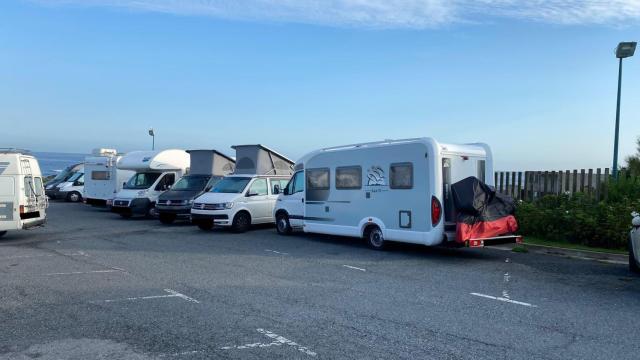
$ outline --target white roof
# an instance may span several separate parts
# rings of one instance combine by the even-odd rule
[[[169,149],[171,150],[153,151],[136,151],[130,152],[121,158],[117,165],[118,169],[138,171],[147,170],[182,170],[188,168],[190,163],[190,156],[186,151],[177,149]]]

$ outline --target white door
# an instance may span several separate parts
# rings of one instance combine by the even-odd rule
[[[270,205],[272,201],[269,198],[267,179],[263,178],[258,178],[253,181],[245,195],[247,198],[246,200],[255,222],[263,222],[267,221],[272,217],[271,213],[271,207]]]
[[[301,227],[303,226],[305,198],[304,197],[304,171],[298,171],[293,176],[289,182],[281,199],[283,203],[279,206],[286,209],[289,215],[289,222],[292,227]]]

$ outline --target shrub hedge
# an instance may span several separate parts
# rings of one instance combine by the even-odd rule
[[[631,224],[631,211],[640,211],[640,178],[623,178],[607,185],[608,198],[599,202],[587,194],[559,195],[548,195],[531,202],[520,202],[517,207],[516,214],[520,227],[520,234],[529,235],[557,241],[563,241],[595,247],[612,248],[626,248]]]

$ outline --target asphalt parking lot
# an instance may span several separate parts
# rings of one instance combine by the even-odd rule
[[[257,228],[243,235],[220,230],[205,232],[183,223],[165,227],[155,220],[126,220],[100,209],[77,204],[51,203],[47,227],[8,235],[0,241],[0,359],[282,359],[638,359],[640,355],[640,278],[631,276],[623,265],[493,249],[446,249],[399,245],[381,253],[371,250],[357,239],[304,234],[281,237],[270,227]]]

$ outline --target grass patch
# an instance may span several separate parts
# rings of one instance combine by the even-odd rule
[[[575,244],[567,242],[549,240],[531,236],[525,236],[524,239],[524,245],[530,244],[534,245],[538,245],[549,246],[567,249],[576,250],[592,251],[596,252],[618,254],[627,254],[627,249],[608,249],[595,247],[591,247],[579,244]]]

